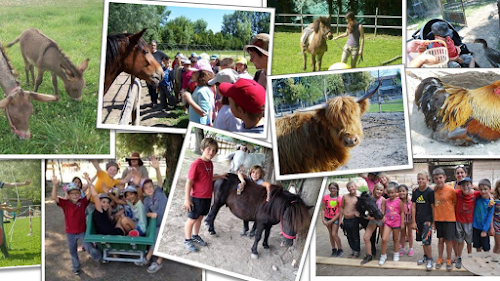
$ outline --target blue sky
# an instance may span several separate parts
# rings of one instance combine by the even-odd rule
[[[396,74],[399,72],[400,68],[399,68],[395,67],[397,68],[383,69],[382,69],[379,71],[381,76],[395,75]],[[375,71],[370,71],[373,77],[377,77],[377,70],[373,70]]]
[[[169,17],[169,21],[180,16],[184,16],[188,18],[193,22],[199,19],[202,19],[208,23],[207,29],[211,29],[215,33],[220,31],[222,26],[223,15],[228,14],[233,14],[235,10],[208,9],[204,8],[180,7],[166,6],[171,12]]]

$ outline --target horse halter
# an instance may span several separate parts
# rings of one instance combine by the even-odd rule
[[[20,137],[26,139],[30,137],[30,132],[26,133],[18,130],[12,121],[8,107],[8,106],[4,108],[6,115],[12,132],[19,136]],[[22,89],[18,86],[17,86],[7,93],[7,97],[12,99],[11,94],[17,91]]]
[[[285,238],[293,240],[296,239],[296,235],[289,235],[284,232],[283,227],[282,221],[280,221],[281,232],[280,232]],[[296,201],[291,201],[291,204],[298,202]]]

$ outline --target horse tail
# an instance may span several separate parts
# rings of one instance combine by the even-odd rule
[[[295,203],[293,200],[287,212],[284,213],[283,219],[288,221],[289,224],[292,225],[297,234],[302,237],[306,237],[308,231],[310,226],[311,219],[306,206],[301,199],[299,199]]]

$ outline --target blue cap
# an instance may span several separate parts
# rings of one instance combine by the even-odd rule
[[[472,179],[470,177],[466,177],[464,178],[457,184],[461,185],[463,183],[467,182],[472,183]]]
[[[194,51],[192,54],[191,52],[191,57],[195,57],[198,58],[198,56]]]
[[[214,54],[209,58],[212,60],[218,59],[220,57],[216,54]]]
[[[73,190],[80,190],[80,189],[77,185],[73,183],[69,183],[66,187],[66,192],[68,193]]]
[[[137,191],[136,187],[132,185],[129,185],[125,188],[124,193],[125,195],[128,192],[132,192],[137,193]]]

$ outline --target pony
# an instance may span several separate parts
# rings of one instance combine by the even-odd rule
[[[143,30],[135,34],[129,34],[129,33],[113,35],[108,36],[107,41],[105,78],[104,87],[104,94],[106,94],[115,79],[122,71],[144,80],[149,84],[157,87],[164,75],[161,67],[151,53],[148,45],[142,37],[146,29]]]
[[[266,158],[266,154],[262,153],[248,153],[242,150],[239,150],[234,153],[230,154],[223,159],[226,161],[230,161],[230,168],[229,172],[234,173],[238,172],[239,169],[243,166],[244,169],[248,171],[252,166],[257,165],[262,166]]]
[[[331,40],[333,36],[330,29],[331,16],[327,17],[320,17],[315,19],[312,24],[307,28],[312,28],[314,32],[308,33],[304,33],[305,29],[302,33],[300,45],[303,53],[303,70],[306,70],[307,57],[306,53],[311,53],[311,60],[312,70],[316,72],[316,59],[317,61],[317,67],[318,71],[321,70],[321,66],[322,58],[324,54],[327,50],[327,44],[326,40]]]
[[[237,195],[236,191],[239,180],[235,174],[228,174],[226,179],[220,179],[214,182],[214,202],[211,207],[210,211],[205,220],[211,235],[215,235],[214,222],[218,212],[222,206],[226,205],[235,216],[245,221],[255,221],[257,225],[254,244],[251,249],[251,258],[258,258],[257,246],[265,229],[263,244],[264,249],[269,249],[268,240],[272,226],[280,223],[281,229],[284,239],[282,246],[293,246],[293,241],[298,235],[305,236],[309,228],[311,218],[308,213],[308,208],[299,196],[286,191],[280,186],[272,185],[270,202],[266,202],[266,189],[250,181],[245,185],[245,190],[241,195]]]

